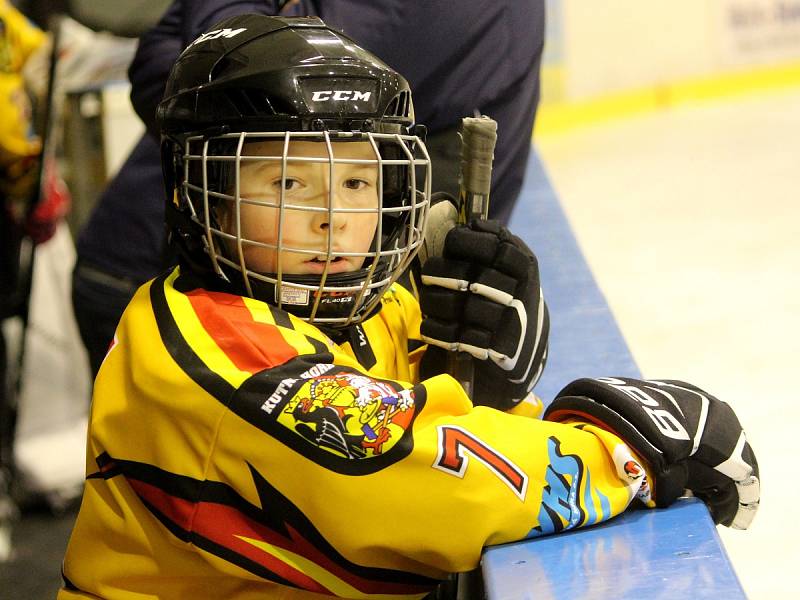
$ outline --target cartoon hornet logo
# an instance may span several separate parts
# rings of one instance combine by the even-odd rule
[[[279,418],[281,422],[321,447],[349,458],[361,458],[380,455],[385,452],[402,437],[414,414],[415,405],[413,392],[357,373],[340,372],[332,375],[319,376],[305,383],[288,403]]]

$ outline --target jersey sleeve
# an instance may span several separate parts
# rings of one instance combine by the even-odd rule
[[[603,521],[623,511],[641,488],[643,470],[626,446],[612,435],[583,424],[563,425],[512,415],[483,407],[473,407],[452,378],[442,375],[412,387],[405,383],[371,378],[365,373],[331,364],[318,364],[302,373],[295,370],[285,378],[249,382],[237,397],[238,411],[250,410],[225,419],[212,464],[233,465],[237,456],[248,456],[247,466],[241,465],[238,489],[250,491],[248,502],[290,517],[280,525],[302,533],[303,541],[294,540],[290,550],[297,555],[315,539],[324,539],[327,549],[346,562],[433,576],[475,568],[484,546],[557,532]],[[219,472],[219,478],[230,479],[232,474]]]

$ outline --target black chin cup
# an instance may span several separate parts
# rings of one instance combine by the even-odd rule
[[[250,293],[248,294],[244,280],[245,275],[236,269],[224,265],[222,269],[237,294],[249,296],[268,303],[306,321],[335,328],[344,327],[363,320],[372,312],[370,308],[375,307],[376,297],[384,292],[385,286],[379,284],[390,276],[388,265],[380,262],[370,278],[370,267],[351,272],[328,275],[322,287],[322,275],[285,275],[281,277],[281,286],[253,275],[249,276]],[[367,280],[377,284],[373,289],[367,288],[362,295],[362,290],[367,284]],[[276,274],[263,274],[266,278],[277,279]]]

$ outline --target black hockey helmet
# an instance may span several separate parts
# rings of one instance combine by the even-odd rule
[[[363,320],[378,303],[383,292],[405,269],[421,243],[430,195],[430,161],[421,137],[424,128],[415,126],[410,88],[404,78],[342,33],[328,28],[319,18],[284,18],[242,14],[220,22],[187,46],[173,67],[157,115],[162,134],[162,153],[168,198],[167,219],[171,242],[177,247],[183,267],[216,278],[216,283],[242,294],[273,303],[298,316],[321,325],[343,326]],[[217,213],[220,205],[236,211],[237,223],[240,205],[249,203],[279,210],[282,227],[287,211],[303,209],[285,198],[286,165],[309,159],[290,155],[292,144],[298,140],[319,142],[330,168],[331,176],[343,161],[335,157],[331,148],[337,142],[367,141],[375,151],[373,163],[378,173],[378,222],[375,237],[360,269],[343,273],[329,271],[330,263],[353,254],[338,250],[330,227],[324,248],[299,247],[279,238],[273,242],[242,238],[240,229],[223,231]],[[270,247],[275,251],[326,255],[326,267],[320,275],[257,271],[249,267],[245,256],[248,246]],[[279,200],[268,203],[239,196],[240,164],[255,159],[282,163],[284,171]],[[282,155],[252,157],[242,150],[246,145],[266,140],[284,141]],[[348,210],[335,207],[332,191],[326,207],[307,210],[324,211],[331,218]]]
[[[317,17],[285,18],[256,15],[241,15],[224,20],[199,37],[185,49],[174,66],[165,90],[164,100],[158,108],[158,117],[163,132],[170,136],[202,131],[310,131],[329,130],[407,133],[414,120],[410,89],[405,79],[377,58],[340,32],[330,29]]]

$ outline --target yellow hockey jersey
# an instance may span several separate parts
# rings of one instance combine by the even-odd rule
[[[589,525],[622,512],[643,487],[642,468],[619,438],[589,425],[552,423],[472,405],[454,378],[444,375],[418,381],[420,311],[412,294],[396,285],[384,296],[381,310],[337,344],[315,327],[260,301],[198,288],[177,270],[142,287],[127,308],[95,384],[87,449],[87,483],[64,563],[64,586],[57,598],[168,599],[422,598],[448,573],[474,569],[484,546]]]

